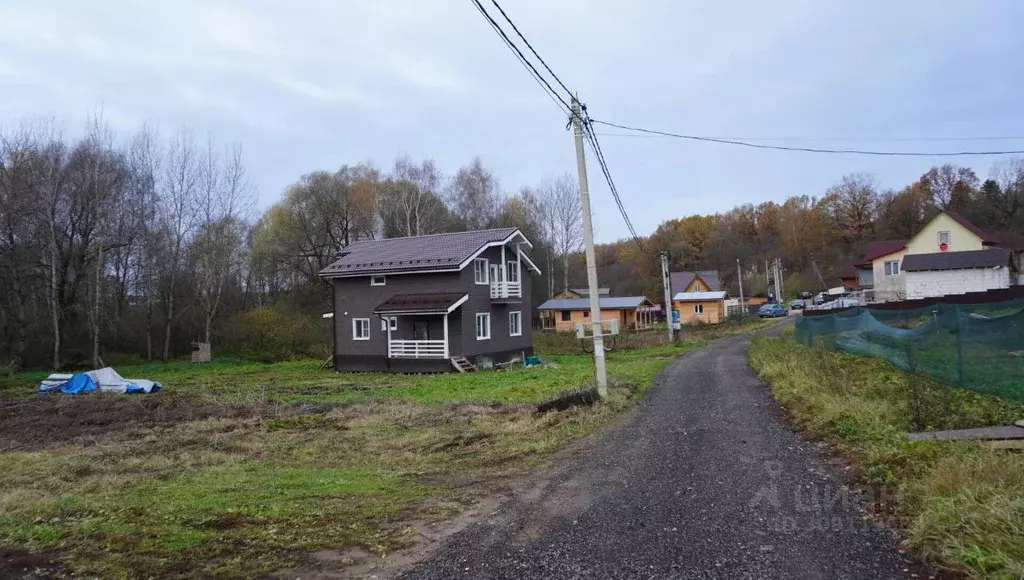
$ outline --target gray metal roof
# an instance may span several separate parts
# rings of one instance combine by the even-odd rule
[[[464,299],[467,295],[462,292],[443,292],[439,293],[426,293],[400,294],[393,296],[375,308],[373,314],[382,314],[403,312],[408,313],[438,313],[443,314],[447,312],[451,306]]]
[[[633,309],[638,307],[648,301],[646,297],[642,296],[632,296],[630,297],[600,297],[599,304],[601,309]],[[552,299],[545,302],[538,307],[538,310],[589,310],[591,301],[587,298],[580,299]]]
[[[725,291],[713,291],[709,292],[680,292],[675,294],[673,298],[674,301],[701,301],[722,300],[726,298],[727,294]]]
[[[716,291],[720,289],[720,284],[717,270],[702,270],[700,271],[682,271],[670,273],[670,280],[671,286],[674,291],[683,291],[694,279],[698,275],[708,286],[711,291]]]
[[[906,254],[903,259],[902,270],[910,272],[917,271],[952,270],[957,269],[983,268],[1009,265],[1012,252],[1007,248],[989,248],[981,250],[919,254]]]
[[[361,275],[456,269],[466,260],[488,244],[502,241],[517,232],[517,228],[495,229],[376,240],[370,240],[354,242],[342,250],[340,258],[322,270],[319,275],[325,278],[332,278]]]

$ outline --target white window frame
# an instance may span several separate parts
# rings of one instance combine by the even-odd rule
[[[488,340],[491,338],[490,317],[490,313],[477,313],[475,318],[476,340]],[[486,331],[482,337],[481,330]],[[481,321],[483,321],[483,327],[481,327]]]
[[[370,286],[386,286],[386,275],[370,275]]]
[[[370,339],[370,318],[352,318],[352,336],[354,341],[366,341]],[[366,332],[365,336],[361,336],[358,332],[360,323],[365,323],[365,328]]]
[[[704,312],[703,304],[695,304],[694,306],[694,310],[695,314],[703,314]]]
[[[894,276],[899,275],[900,271],[900,260],[890,260],[884,262],[884,272],[885,276]]]
[[[397,323],[398,317],[396,316],[388,317],[386,316],[381,318],[381,331],[386,333],[390,324],[390,330],[395,331],[397,330]]]
[[[473,261],[474,267],[474,280],[476,285],[489,285],[490,282],[489,277],[489,260],[485,258],[478,258]]]
[[[937,234],[937,240],[938,244],[944,243],[950,245],[951,235],[950,231],[938,231]],[[942,238],[945,237],[945,240]]]
[[[520,282],[520,272],[517,261],[508,261],[506,267],[507,268],[506,275],[506,281],[515,283]]]
[[[522,336],[522,311],[509,311],[509,337]],[[514,320],[516,324],[512,324]]]

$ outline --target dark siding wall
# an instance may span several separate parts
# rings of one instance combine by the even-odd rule
[[[381,303],[396,294],[459,291],[461,284],[460,272],[396,275],[386,277],[386,286],[370,286],[369,277],[334,279],[333,283],[335,288],[334,320],[335,340],[335,353],[339,355],[387,355],[387,333],[381,330],[381,320],[371,312]],[[391,332],[394,339],[413,339],[413,321],[419,319],[432,319],[431,337],[440,340],[442,336],[442,322],[440,317],[398,316],[398,330]],[[352,318],[370,318],[370,341],[353,341]],[[450,329],[457,324],[457,316],[454,312],[449,319]]]
[[[468,357],[497,352],[524,350],[532,348],[532,340],[530,292],[532,288],[530,274],[524,265],[521,279],[523,283],[523,298],[521,302],[505,304],[491,302],[489,286],[474,284],[474,274],[471,266],[463,271],[465,287],[471,287],[469,300],[461,307],[464,333],[462,355]],[[476,313],[491,313],[491,338],[487,340],[476,340]],[[509,328],[508,315],[509,311],[519,311],[522,315],[522,336],[516,337],[509,336]],[[493,263],[499,262],[501,258],[500,248],[491,248],[482,255]],[[515,260],[515,247],[508,247],[506,251],[506,262]]]
[[[334,279],[334,306],[335,354],[346,357],[375,355],[387,356],[387,332],[381,330],[381,320],[371,313],[375,307],[395,294],[463,291],[469,295],[468,300],[449,316],[449,345],[452,356],[473,356],[490,353],[529,350],[532,346],[531,304],[530,295],[532,288],[531,275],[524,265],[521,277],[523,285],[523,298],[521,302],[506,304],[492,304],[489,285],[474,284],[474,271],[471,264],[460,272],[396,275],[387,277],[385,287],[370,286],[369,277]],[[392,331],[392,339],[413,339],[413,321],[430,321],[430,339],[440,340],[443,336],[443,319],[439,316],[398,316],[398,330]],[[475,327],[476,313],[491,313],[491,339],[477,341]],[[352,318],[370,318],[370,341],[356,341],[352,339]],[[520,311],[522,318],[522,337],[509,337],[509,311]],[[496,264],[501,260],[501,248],[490,248],[481,256]],[[506,261],[515,261],[514,246],[506,249]]]

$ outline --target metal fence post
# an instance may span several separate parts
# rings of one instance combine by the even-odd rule
[[[964,384],[964,372],[963,349],[963,343],[961,317],[960,312],[959,305],[954,305],[954,313],[956,317],[956,329],[957,351],[958,377],[958,385],[962,387]]]

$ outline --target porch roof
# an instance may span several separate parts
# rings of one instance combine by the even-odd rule
[[[445,314],[451,312],[468,299],[468,294],[461,292],[443,292],[439,293],[422,293],[400,294],[395,295],[379,305],[374,309],[373,314]]]

